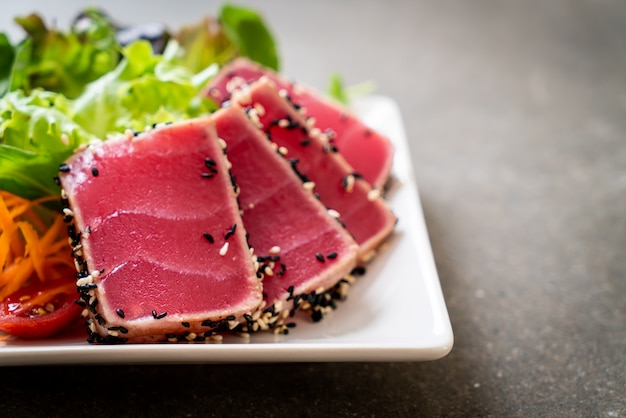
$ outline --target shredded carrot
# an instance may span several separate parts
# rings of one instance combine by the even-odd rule
[[[52,280],[65,276],[75,269],[68,240],[64,230],[63,215],[49,212],[41,204],[58,198],[53,196],[35,200],[25,199],[5,191],[0,190],[0,301],[28,283],[32,277],[41,281]]]

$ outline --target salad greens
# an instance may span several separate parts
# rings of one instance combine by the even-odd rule
[[[122,47],[115,37],[119,26],[111,22],[106,15],[94,9],[87,10],[81,25],[73,25],[69,32],[62,32],[55,28],[47,28],[41,18],[35,14],[15,20],[26,31],[26,37],[16,45],[12,45],[7,36],[0,32],[0,189],[31,199],[59,193],[53,181],[60,163],[69,157],[79,145],[131,129],[138,132],[155,123],[174,121],[210,113],[218,106],[200,93],[205,85],[217,72],[220,66],[241,55],[278,70],[279,60],[275,42],[260,16],[254,10],[227,4],[222,7],[217,18],[207,18],[169,37],[164,52],[154,51],[149,41],[139,40]]]

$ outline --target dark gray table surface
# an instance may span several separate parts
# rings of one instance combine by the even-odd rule
[[[445,359],[424,363],[383,363],[17,367],[0,369],[0,415],[5,416],[447,416],[513,416],[626,417],[626,4],[623,0],[577,1],[365,1],[296,3],[287,0],[250,3],[262,9],[280,41],[285,73],[322,88],[333,71],[341,73],[349,85],[373,79],[379,92],[395,99],[402,110],[434,254],[455,335],[455,347]],[[142,21],[167,19],[175,26],[215,9],[215,2],[110,2],[107,7],[115,16],[141,16]],[[2,29],[8,27],[11,15],[36,10],[66,18],[86,2],[3,2]]]

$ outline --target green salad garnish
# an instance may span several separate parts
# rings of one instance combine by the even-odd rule
[[[161,51],[145,40],[137,40],[122,46],[117,36],[122,28],[102,12],[94,9],[85,10],[81,19],[65,32],[46,26],[42,18],[35,14],[14,19],[26,32],[25,38],[13,45],[5,34],[0,33],[0,189],[31,199],[60,192],[53,181],[60,164],[70,156],[78,146],[97,138],[103,139],[130,129],[139,131],[155,123],[175,121],[207,114],[215,110],[218,105],[200,95],[206,84],[217,72],[221,66],[238,56],[245,56],[274,69],[278,69],[279,61],[276,44],[269,30],[258,13],[248,8],[225,4],[216,17],[203,18],[199,23],[181,28],[178,32],[164,34],[165,48]]]

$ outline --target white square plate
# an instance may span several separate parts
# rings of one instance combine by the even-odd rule
[[[368,96],[354,102],[354,110],[372,127],[390,138],[396,147],[393,170],[394,184],[388,195],[389,202],[399,219],[395,232],[384,249],[367,268],[367,273],[353,285],[346,301],[338,303],[338,308],[317,324],[301,320],[289,335],[255,334],[248,340],[237,337],[226,337],[222,343],[117,345],[89,345],[83,337],[64,337],[35,341],[24,341],[9,339],[0,343],[0,365],[147,363],[225,363],[248,362],[339,361],[421,361],[442,358],[452,349],[453,334],[437,273],[414,177],[407,141],[399,109],[392,99],[381,96]]]

